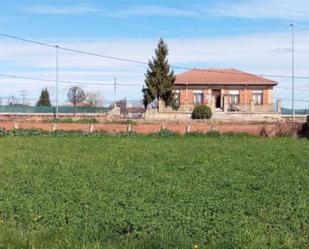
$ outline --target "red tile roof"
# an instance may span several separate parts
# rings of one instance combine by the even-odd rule
[[[244,72],[234,69],[207,69],[203,70],[198,69],[196,70],[192,70],[176,75],[176,79],[175,84],[189,84],[193,85],[195,84],[202,85],[200,84],[211,85],[245,85],[243,84],[252,85],[277,85],[278,82],[271,80],[255,75]]]

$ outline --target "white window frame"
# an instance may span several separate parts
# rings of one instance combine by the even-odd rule
[[[254,105],[263,105],[263,90],[253,90],[253,99]]]
[[[203,104],[203,90],[193,90],[193,103],[194,105],[198,105]]]
[[[175,90],[175,101],[178,106],[180,103],[180,90]]]
[[[230,102],[230,104],[235,105],[239,105],[240,101],[240,91],[238,90],[229,90]]]

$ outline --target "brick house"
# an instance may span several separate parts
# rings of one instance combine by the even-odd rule
[[[195,105],[202,104],[208,105],[215,111],[230,111],[263,112],[272,112],[273,108],[273,87],[277,85],[278,82],[234,69],[206,69],[204,70],[192,70],[176,75],[175,88],[176,98],[180,111],[192,111]]]

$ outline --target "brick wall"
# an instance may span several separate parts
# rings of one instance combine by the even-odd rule
[[[179,90],[180,98],[180,104],[184,104],[186,99],[185,98],[186,93],[184,92],[186,92],[185,89],[181,89]]]
[[[268,89],[264,89],[266,90],[263,90],[263,104],[271,104],[269,101],[269,93]]]
[[[245,91],[242,89],[240,89],[239,92],[240,96],[239,97],[239,104],[241,105],[245,104]]]
[[[20,123],[12,122],[0,122],[0,128],[7,130],[11,130],[15,128],[30,129],[39,129],[47,131],[57,130],[90,132],[95,131],[103,131],[111,133],[115,133],[131,131],[139,133],[149,134],[158,132],[162,129],[166,129],[180,134],[184,134],[187,132],[199,132],[204,133],[212,131],[217,131],[221,133],[228,132],[242,132],[254,135],[274,136],[280,134],[298,134],[303,124],[278,123],[261,124],[257,123],[256,124],[236,123],[225,123],[203,122],[193,122],[187,123],[148,123],[150,124],[142,123],[133,125],[117,124],[59,124],[41,123],[19,122]]]

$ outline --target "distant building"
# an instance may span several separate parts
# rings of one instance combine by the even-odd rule
[[[278,82],[234,69],[206,69],[204,70],[192,70],[176,75],[175,87],[176,97],[180,111],[192,111],[195,105],[204,104],[211,106],[214,111],[243,111],[266,112],[272,112],[273,108],[273,87],[277,85]]]

